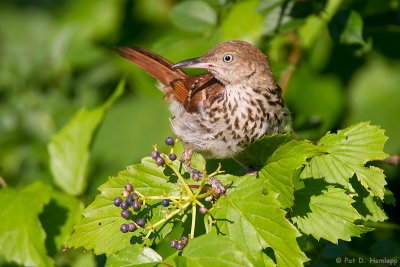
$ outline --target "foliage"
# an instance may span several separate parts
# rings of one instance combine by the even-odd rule
[[[19,1],[2,1],[0,5],[0,141],[0,204],[3,221],[0,225],[0,264],[12,262],[22,265],[52,266],[57,265],[133,265],[153,266],[162,262],[175,266],[206,266],[218,256],[219,264],[254,265],[300,265],[309,259],[312,264],[333,264],[337,257],[359,257],[367,261],[372,257],[397,259],[400,250],[398,213],[394,206],[398,197],[399,169],[377,161],[399,153],[400,128],[396,114],[400,113],[398,102],[400,60],[398,26],[400,21],[398,0],[345,1],[341,0],[315,1],[276,0],[216,1],[157,1]],[[223,174],[215,175],[228,188],[214,205],[200,197],[199,202],[207,206],[209,213],[193,215],[193,206],[160,224],[143,242],[150,229],[122,234],[118,226],[125,221],[111,201],[121,193],[125,183],[132,182],[138,191],[149,196],[187,196],[188,192],[180,189],[182,182],[170,167],[157,167],[147,155],[152,144],[170,134],[167,109],[154,85],[155,81],[140,70],[114,55],[109,48],[117,44],[140,46],[154,51],[173,61],[199,56],[217,43],[232,39],[240,39],[254,43],[267,55],[292,115],[294,133],[262,138],[239,157],[260,170],[258,178],[243,175],[243,169],[230,159],[222,161]],[[144,216],[154,224],[164,219],[165,211],[157,199],[148,199],[146,206],[138,216]],[[194,237],[181,253],[169,247],[169,241],[191,232],[195,220]],[[189,186],[202,184],[190,181],[178,161],[172,164]],[[126,72],[128,91],[121,98],[123,83],[113,93],[112,89]],[[92,249],[98,256],[76,249],[62,250],[65,246]],[[210,160],[206,166],[207,172],[213,172],[218,162]],[[202,169],[203,161],[200,156],[193,165]],[[166,146],[159,145],[158,150],[167,154]]]

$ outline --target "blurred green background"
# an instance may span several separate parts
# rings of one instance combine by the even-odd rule
[[[189,1],[155,0],[100,0],[35,0],[1,0],[0,5],[0,176],[12,187],[20,188],[35,180],[42,180],[54,185],[49,168],[47,146],[51,136],[63,127],[82,106],[97,107],[109,97],[122,77],[128,77],[126,93],[112,106],[98,131],[92,146],[88,188],[82,198],[85,203],[90,203],[98,192],[96,188],[106,181],[107,177],[148,155],[155,143],[162,144],[165,137],[170,134],[168,105],[162,101],[162,94],[155,87],[156,81],[141,70],[113,52],[113,45],[139,46],[156,52],[173,62],[199,56],[219,42],[235,39],[245,40],[256,44],[268,57],[275,75],[284,90],[286,103],[292,113],[294,130],[298,138],[317,140],[329,130],[334,131],[360,121],[369,121],[384,128],[389,138],[384,151],[394,156],[400,152],[400,0],[336,0],[328,1],[306,0],[252,0],[244,1],[222,0]],[[306,245],[308,256],[312,258],[311,265],[330,265],[338,256],[359,257],[387,257],[400,255],[400,216],[396,207],[382,203],[389,217],[388,222],[372,225],[378,229],[348,243],[340,242],[338,246],[322,241],[309,240]],[[389,188],[399,200],[399,167],[378,163],[385,171]],[[55,257],[58,265],[96,264],[90,256],[79,255],[67,261],[59,252]],[[104,257],[97,257],[97,264],[102,264]]]

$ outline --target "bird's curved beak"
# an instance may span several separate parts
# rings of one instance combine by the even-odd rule
[[[189,59],[179,62],[172,66],[172,69],[181,68],[199,68],[208,69],[213,67],[214,65],[210,63],[204,62],[202,62],[200,57],[198,58]]]

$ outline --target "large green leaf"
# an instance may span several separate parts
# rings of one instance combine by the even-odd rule
[[[294,193],[294,186],[292,180],[293,171],[301,167],[307,163],[306,159],[313,156],[324,154],[317,147],[307,140],[297,141],[298,140],[293,140],[278,147],[278,148],[268,159],[267,164],[259,171],[259,178],[264,180],[264,186],[267,192],[274,192],[278,194],[278,199],[284,208],[289,208],[292,206],[294,198],[293,191]]]
[[[223,208],[215,210],[212,214],[214,218],[217,222],[212,231],[229,237],[239,249],[246,252],[257,265],[261,264],[262,256],[260,259],[262,248],[271,247],[274,251],[275,257],[279,266],[300,266],[308,259],[300,249],[295,237],[299,236],[299,232],[285,217],[285,212],[280,208],[280,204],[274,195],[264,195],[262,191],[263,181],[252,176],[235,177],[231,176],[218,176],[224,184],[231,184],[231,186],[227,191],[227,197],[221,197],[217,203]]]
[[[47,254],[45,244],[46,233],[43,229],[39,219],[39,215],[42,211],[45,204],[49,202],[52,190],[50,186],[46,185],[41,182],[35,182],[20,190],[16,190],[11,188],[4,188],[0,190],[0,214],[2,222],[0,224],[0,254],[8,261],[14,261],[19,264],[27,266],[51,266],[54,264],[52,259]]]
[[[159,263],[160,263],[162,259],[160,255],[151,248],[141,246],[136,244],[128,247],[120,252],[111,255],[107,258],[106,267],[137,266],[145,267],[150,266],[154,266]]]
[[[217,20],[217,15],[213,8],[206,3],[201,1],[185,1],[187,2],[182,2],[173,7],[170,14],[173,23],[178,27],[185,30],[194,31],[202,31],[207,29],[215,25]]]
[[[142,238],[145,233],[141,230],[137,230],[132,233],[120,233],[120,225],[130,222],[120,216],[121,209],[114,206],[113,201],[115,197],[120,196],[126,183],[132,183],[134,188],[144,195],[163,195],[164,192],[167,193],[179,191],[179,184],[170,182],[173,176],[166,176],[167,169],[157,166],[151,158],[144,158],[141,164],[130,166],[124,171],[119,172],[117,177],[110,177],[106,183],[99,187],[101,194],[97,196],[93,202],[87,207],[83,213],[84,217],[79,224],[75,226],[75,230],[67,242],[67,247],[77,247],[82,246],[88,249],[93,249],[96,254],[106,253],[108,255],[119,251],[133,243],[143,243]],[[133,214],[133,219],[142,218],[149,219],[152,224],[165,217],[165,213],[161,212],[161,205],[156,205],[157,201],[147,201],[147,207],[137,214]],[[173,223],[168,222],[157,232],[152,234],[149,239],[145,242],[149,244],[162,238],[172,229]],[[153,216],[149,218],[150,213]]]
[[[382,199],[384,195],[385,177],[382,171],[375,167],[364,167],[365,163],[372,160],[383,159],[387,156],[383,151],[383,147],[387,138],[384,134],[384,131],[377,126],[370,125],[369,122],[362,122],[342,130],[340,130],[335,134],[328,133],[318,141],[318,146],[329,154],[313,157],[301,174],[301,178],[307,178],[311,177],[318,178],[324,178],[327,182],[340,184],[351,190],[353,190],[348,180],[355,174],[363,186],[374,195]]]
[[[66,192],[72,195],[78,195],[83,193],[86,187],[88,166],[90,151],[90,145],[92,142],[93,135],[101,122],[107,110],[123,92],[125,82],[122,80],[113,94],[106,103],[99,107],[90,111],[83,107],[68,124],[63,127],[63,129],[52,137],[48,145],[48,149],[50,156],[50,167],[55,183],[59,186]]]
[[[213,234],[207,234],[194,239],[190,241],[184,250],[181,256],[176,257],[175,260],[177,266],[186,266],[190,267],[195,266],[245,266],[255,266],[248,255],[237,246],[235,242],[226,237],[220,236]]]
[[[345,190],[329,186],[326,187],[319,182],[307,183],[305,188],[296,191],[295,194],[296,199],[292,214],[292,219],[303,232],[312,235],[318,240],[323,238],[337,244],[339,238],[350,242],[352,236],[357,236],[371,230],[361,225],[357,225],[353,222],[362,218],[361,216],[353,206],[354,200],[349,197],[345,192]]]

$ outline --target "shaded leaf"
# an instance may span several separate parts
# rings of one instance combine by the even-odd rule
[[[230,10],[223,21],[221,26],[222,32],[226,40],[242,40],[247,41],[251,43],[255,43],[259,37],[262,31],[263,23],[263,17],[260,13],[256,13],[256,9],[258,2],[257,0],[251,0],[245,1],[237,2]]]
[[[69,123],[62,128],[57,134],[53,135],[48,145],[48,149],[50,156],[50,167],[55,183],[59,186],[66,192],[72,195],[78,195],[83,193],[86,187],[88,166],[90,151],[90,145],[92,141],[93,135],[101,122],[107,109],[113,104],[116,99],[122,95],[125,82],[122,80],[113,94],[102,106],[90,111],[83,107]]]
[[[365,42],[362,35],[363,27],[363,22],[361,17],[359,13],[352,9],[349,13],[342,12],[338,12],[332,21],[332,25],[330,28],[333,36],[338,38],[342,43],[349,44],[360,44],[364,46]]]
[[[206,3],[201,1],[188,1],[179,3],[172,8],[170,15],[172,22],[178,27],[185,30],[192,31],[203,31],[215,25],[217,20],[217,15],[214,9]]]
[[[330,186],[326,186],[319,182],[312,183],[307,183],[305,188],[295,191],[296,202],[292,214],[292,221],[306,234],[310,234],[318,240],[323,238],[337,244],[339,239],[350,241],[353,236],[359,237],[361,234],[372,230],[361,225],[357,225],[353,222],[363,218],[352,205],[353,201],[345,192],[345,190]]]
[[[53,266],[54,262],[47,254],[45,243],[46,234],[42,227],[39,219],[39,215],[42,211],[45,204],[49,202],[52,190],[50,186],[37,181],[20,190],[16,190],[11,188],[4,188],[0,190],[0,214],[2,221],[0,224],[0,254],[8,261],[14,261],[19,264],[27,266]]]
[[[65,244],[69,236],[72,232],[73,226],[80,221],[84,207],[82,201],[71,196],[57,192],[53,192],[51,196],[51,201],[45,206],[43,211],[40,215],[40,220],[42,223],[43,227],[47,234],[46,241],[46,247],[49,255],[54,256]]]
[[[151,248],[141,246],[136,244],[128,247],[120,252],[111,255],[107,258],[106,267],[135,266],[139,266],[143,267],[148,266],[154,266],[159,263],[160,263],[162,259],[160,255]]]

